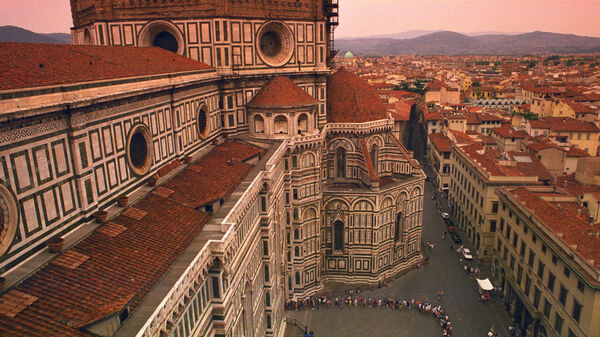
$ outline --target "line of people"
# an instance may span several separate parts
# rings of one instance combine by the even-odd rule
[[[411,309],[417,310],[423,314],[432,314],[435,318],[439,320],[440,327],[442,328],[442,336],[451,336],[453,331],[453,326],[442,305],[436,305],[432,304],[427,301],[421,301],[413,299],[409,300],[404,300],[389,297],[385,298],[376,298],[357,296],[349,296],[335,297],[325,295],[321,296],[307,297],[296,301],[291,300],[286,302],[285,307],[286,310],[305,310],[325,308],[337,308],[341,309],[348,308],[361,308],[384,309],[396,310]],[[438,300],[442,303],[444,294],[443,291],[438,293]]]

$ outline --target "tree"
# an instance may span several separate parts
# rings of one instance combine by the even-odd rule
[[[480,82],[476,81],[474,81],[473,83],[472,81],[471,87],[481,87],[481,86]]]

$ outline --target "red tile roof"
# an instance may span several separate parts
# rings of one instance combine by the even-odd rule
[[[238,142],[228,140],[205,156],[190,165],[182,172],[178,175],[179,179],[173,179],[165,183],[163,187],[173,191],[169,196],[170,199],[178,202],[188,207],[195,208],[200,207],[230,195],[240,182],[249,172],[253,166],[242,162],[252,157],[263,153],[264,149]],[[201,190],[197,186],[202,186]]]
[[[451,87],[444,82],[436,79],[430,82],[425,85],[424,90],[439,90],[443,87],[447,89],[452,89]]]
[[[576,114],[589,114],[593,113],[598,109],[594,109],[587,105],[579,103],[569,100],[564,100],[564,103],[570,107]]]
[[[247,105],[248,107],[263,108],[285,108],[310,106],[318,104],[318,100],[311,96],[290,79],[287,77],[275,77],[268,82],[252,99]]]
[[[349,72],[342,68],[338,71],[329,77],[327,85],[328,89],[327,110],[327,121],[333,123],[360,123],[384,119],[388,118],[385,106],[375,90],[366,82],[356,75]]]
[[[203,202],[230,193],[233,186],[237,186],[249,171],[250,165],[238,161],[264,149],[232,141],[227,141],[156,189],[116,217],[69,250],[55,259],[60,263],[49,263],[11,290],[20,292],[38,298],[13,316],[0,314],[0,335],[21,336],[90,336],[79,329],[119,312],[127,305],[133,310],[210,219],[210,215],[195,208]],[[166,198],[161,191],[173,189],[174,193]],[[226,164],[233,158],[234,165]],[[1,302],[6,295],[0,297]]]
[[[434,133],[428,135],[428,138],[439,152],[450,152],[452,147],[453,143],[448,137],[441,133]]]
[[[0,90],[6,90],[78,83],[112,79],[204,70],[212,69],[210,66],[159,48],[122,47],[116,46],[88,46],[17,43],[0,43]]]
[[[587,151],[586,151],[575,146],[573,146],[569,148],[569,151],[567,151],[567,157],[590,157],[590,156]]]
[[[511,195],[526,209],[542,222],[546,227],[554,233],[557,238],[569,246],[572,251],[580,256],[598,271],[600,268],[600,238],[595,235],[589,235],[598,232],[598,229],[583,219],[579,211],[580,207],[576,203],[562,202],[558,202],[552,203],[544,200],[533,192],[526,188],[518,188],[507,192]],[[596,284],[598,280],[594,280]]]
[[[600,130],[594,123],[567,117],[547,117],[537,120],[533,120],[529,121],[532,128],[537,129],[549,129],[555,132],[599,132]]]
[[[491,131],[493,134],[497,134],[504,138],[525,138],[529,135],[524,131],[518,131],[513,129],[512,126],[508,125],[509,124],[505,124],[498,128],[492,128]]]
[[[600,192],[600,187],[593,185],[589,185],[578,182],[575,177],[575,173],[571,174],[557,177],[555,181],[555,186],[556,186],[566,191],[572,195],[578,197],[583,196],[584,193]]]
[[[424,112],[424,116],[425,120],[429,121],[438,120],[442,120],[442,114],[438,112]]]
[[[396,122],[397,121],[409,121],[412,108],[414,104],[414,100],[408,100],[406,101],[398,101],[391,104],[385,105],[388,110]]]

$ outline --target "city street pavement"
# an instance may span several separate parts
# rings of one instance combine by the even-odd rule
[[[476,281],[465,274],[456,252],[457,245],[452,242],[452,250],[450,238],[441,239],[446,227],[431,197],[433,189],[428,181],[426,185],[423,222],[423,243],[429,241],[435,244],[433,250],[425,252],[430,255],[430,263],[421,268],[409,272],[388,283],[387,287],[360,291],[363,297],[381,298],[388,297],[428,301],[433,304],[438,305],[437,292],[445,291],[443,305],[454,327],[453,337],[485,337],[492,326],[504,337],[509,335],[506,330],[510,322],[507,312],[502,308],[500,298],[486,303],[479,302]],[[430,314],[422,314],[415,310],[400,310],[357,308],[346,309],[331,308],[325,309],[287,312],[287,316],[298,321],[313,331],[315,337],[375,336],[380,337],[392,336],[397,337],[427,337],[441,336],[441,329],[437,320]],[[459,233],[466,248],[472,248],[464,233]],[[485,275],[490,266],[481,265],[480,268]],[[478,262],[470,262],[470,266],[476,266]]]

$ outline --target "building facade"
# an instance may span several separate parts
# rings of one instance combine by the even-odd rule
[[[518,324],[533,336],[597,336],[600,332],[600,325],[593,315],[594,311],[600,300],[598,265],[592,257],[598,254],[598,235],[596,227],[580,214],[585,214],[578,199],[554,187],[520,188],[505,188],[496,191],[500,201],[499,214],[499,224],[494,251],[495,279],[503,289],[512,314]]]
[[[393,133],[394,122],[373,88],[358,77],[343,70],[331,75],[327,62],[337,15],[337,2],[306,1],[274,4],[265,10],[263,2],[205,2],[198,4],[163,2],[142,5],[118,1],[72,1],[75,46],[3,44],[3,59],[14,65],[13,81],[0,84],[1,133],[0,186],[2,225],[0,265],[8,283],[1,293],[2,303],[19,302],[19,306],[0,305],[0,330],[12,335],[119,336],[280,336],[285,329],[284,301],[320,293],[328,283],[376,284],[414,266],[422,260],[421,243],[424,173]],[[50,237],[64,240],[64,249],[57,255],[45,248]],[[129,205],[117,208],[116,198],[127,194]]]

